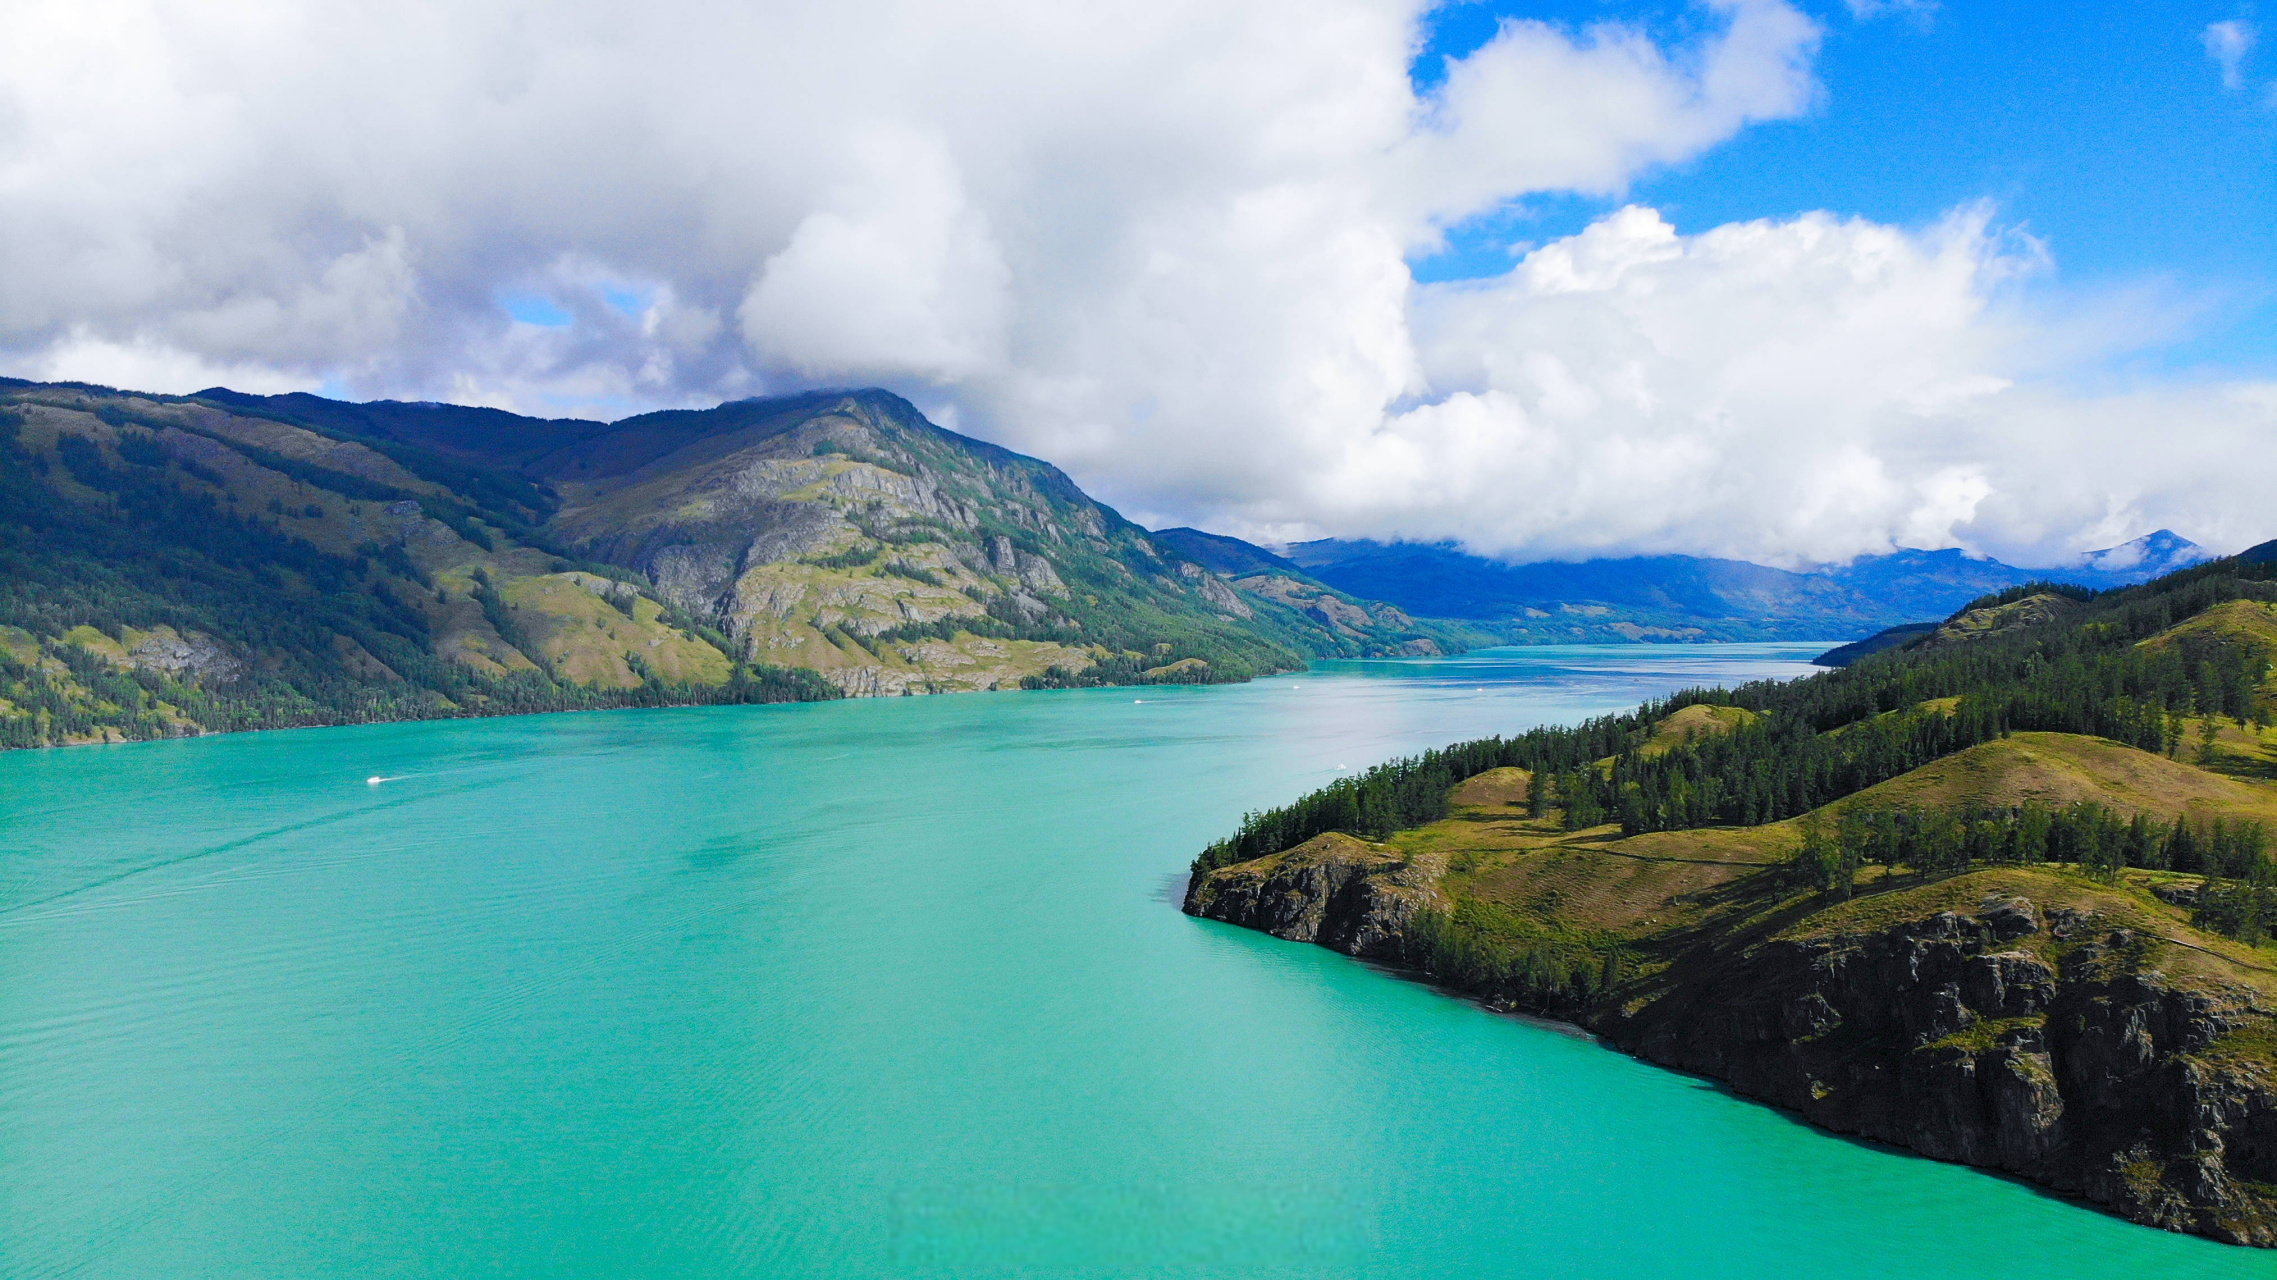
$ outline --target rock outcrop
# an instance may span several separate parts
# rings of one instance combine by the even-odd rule
[[[1536,1010],[1576,1021],[1624,1051],[1665,1066],[1710,1077],[1833,1131],[1863,1135],[1929,1156],[2011,1173],[2093,1202],[2138,1222],[2242,1244],[2277,1246],[2277,1075],[2267,1068],[2277,1022],[2256,991],[2195,976],[2184,982],[2145,962],[2165,941],[2065,907],[2043,911],[2024,897],[1991,896],[1965,911],[1941,910],[1880,925],[1782,933],[1741,946],[1736,939],[1691,938],[1664,969],[1583,1002]],[[1332,833],[1275,856],[1213,870],[1189,885],[1187,912],[1370,958],[1401,960],[1420,911],[1447,909],[1436,883],[1443,866]]]
[[[1991,899],[1971,913],[1943,912],[1870,933],[1773,940],[1722,965],[1704,967],[1629,1017],[1614,1012],[1589,1019],[1614,1044],[1649,1060],[1723,1080],[1744,1093],[1794,1110],[1817,1125],[1907,1147],[1933,1157],[2011,1172],[2096,1202],[2140,1222],[2246,1244],[2277,1245],[2277,1201],[2264,1188],[2277,1180],[2277,1081],[2232,1048],[2240,1038],[2266,1033],[2270,1017],[2248,990],[2187,988],[2138,963],[2148,938],[2061,910],[2043,923],[2029,901]]]
[[[1313,942],[1350,955],[1389,960],[1399,958],[1402,938],[1422,909],[1446,907],[1433,885],[1444,866],[1427,854],[1411,862],[1341,833],[1326,833],[1278,855],[1217,870],[1190,882],[1184,909],[1191,914],[1255,929],[1292,941]]]

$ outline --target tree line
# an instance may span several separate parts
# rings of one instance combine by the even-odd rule
[[[2091,734],[2152,751],[2178,751],[2190,719],[2217,716],[2267,724],[2267,653],[2214,635],[2185,635],[2152,650],[2138,644],[2229,600],[2277,600],[2277,569],[2232,560],[2191,569],[2143,586],[2091,596],[2090,611],[2078,623],[2046,625],[1948,647],[1915,644],[1869,656],[1853,665],[1791,682],[1758,681],[1735,689],[1690,689],[1622,716],[1459,744],[1379,765],[1277,808],[1248,813],[1234,834],[1207,847],[1194,862],[1195,873],[1275,853],[1330,830],[1374,839],[1445,816],[1449,788],[1490,768],[1512,766],[1533,772],[1535,813],[1553,791],[1571,828],[1618,820],[1628,834],[1720,824],[1753,825],[1796,816],[1960,750],[2021,730]],[[1655,754],[1646,751],[1654,726],[1677,710],[1700,704],[1742,708],[1754,716],[1747,724]],[[1950,714],[1914,707],[1955,698]]]
[[[2217,818],[2197,823],[2179,815],[2169,825],[2141,812],[2127,813],[2089,800],[2058,809],[2033,803],[2009,807],[1967,805],[1945,809],[1912,806],[1844,809],[1830,829],[1808,822],[1790,870],[1799,882],[1839,897],[1849,897],[1861,868],[1878,865],[1893,873],[1901,866],[1921,875],[1955,875],[1977,865],[2076,864],[2083,873],[2108,883],[2127,867],[2195,873],[2218,879],[2259,880],[2268,876],[2267,836],[2260,822]]]

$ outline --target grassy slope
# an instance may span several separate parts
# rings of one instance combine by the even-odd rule
[[[2183,813],[2200,822],[2216,816],[2252,818],[2277,825],[2277,791],[2105,740],[2065,734],[2019,733],[2005,740],[1979,745],[1868,789],[1831,808],[1952,808],[1968,803],[2000,807],[2019,806],[2031,800],[2053,808],[2094,800],[2126,812],[2146,812],[2167,823]]]
[[[1553,813],[1537,820],[1525,816],[1528,777],[1518,769],[1497,769],[1459,786],[1450,818],[1390,837],[1384,848],[1406,861],[1427,853],[1449,868],[1438,884],[1461,920],[1507,944],[1555,943],[1588,950],[1621,949],[1636,958],[1644,975],[1686,962],[1703,947],[1880,927],[1980,901],[1987,892],[2020,893],[2042,906],[2100,911],[2123,927],[2138,927],[2169,940],[2158,962],[2175,974],[2200,973],[2277,994],[2277,947],[2254,947],[2190,927],[2188,912],[2151,896],[2152,885],[2181,878],[2162,872],[2128,871],[2114,884],[2098,884],[2059,866],[1996,867],[1938,879],[1868,868],[1852,901],[1835,903],[1794,889],[1780,871],[1799,846],[1807,820],[1831,824],[1843,801],[1809,817],[1751,828],[1716,828],[1621,837],[1615,825],[1566,833]],[[1856,802],[1932,804],[2090,797],[2126,811],[2277,819],[2277,786],[2240,780],[2098,740],[2070,735],[2033,734],[1975,749],[1860,794]]]
[[[1743,725],[1754,723],[1760,717],[1744,708],[1700,704],[1683,708],[1659,722],[1655,727],[1653,735],[1640,750],[1649,757],[1657,757],[1695,741],[1727,733]]]
[[[2277,783],[2277,725],[2259,727],[2222,718],[2199,721],[2191,731],[2189,751],[2199,755],[2205,729],[2213,729],[2210,746],[2197,761],[2204,767],[2235,778]],[[2215,638],[2277,654],[2277,604],[2239,599],[2219,605],[2143,643],[2145,649],[2161,649],[2179,646],[2194,638]],[[2264,694],[2277,700],[2277,668],[2264,683]]]
[[[160,397],[73,385],[0,384],[0,628],[0,746],[63,744],[222,730],[580,707],[1000,688],[1040,684],[1229,680],[1301,666],[1304,659],[1457,649],[1477,638],[1333,595],[1299,600],[1244,589],[1162,550],[1047,464],[941,430],[884,393],[834,393],[603,423],[547,423],[484,411],[337,404],[308,397]],[[658,566],[658,550],[703,550],[707,538],[736,571],[702,590]]]
[[[2002,867],[1934,880],[1874,867],[1863,869],[1854,901],[1834,904],[1794,890],[1781,872],[1812,825],[1831,830],[1845,809],[2009,807],[2035,802],[2052,809],[2092,800],[2122,814],[2145,813],[2160,821],[2253,820],[2277,827],[2277,730],[2221,720],[2210,751],[2195,759],[2172,759],[2102,739],[2074,734],[2024,732],[1963,750],[1795,818],[1753,827],[1714,827],[1623,836],[1615,823],[1568,833],[1554,808],[1539,819],[1525,815],[1532,780],[1522,769],[1497,768],[1455,787],[1448,819],[1390,836],[1385,848],[1409,859],[1426,852],[1449,868],[1439,884],[1460,919],[1485,936],[1518,946],[1547,942],[1590,950],[1630,949],[1651,968],[1676,964],[1706,939],[1803,935],[1932,912],[1997,888],[2023,893],[2044,905],[2103,911],[2173,938],[2171,964],[2194,972],[2219,955],[2224,978],[2270,980],[2277,953],[2189,927],[2188,914],[2149,895],[2151,885],[2179,878],[2164,872],[2129,870],[2113,885],[2100,885],[2058,866]],[[2277,645],[2277,605],[2235,600],[2216,606],[2142,643],[2149,649],[2177,645],[2192,637]],[[1693,704],[1659,721],[1642,751],[1659,755],[1753,719],[1740,708]],[[1910,717],[1953,714],[1958,698],[1939,698],[1875,717],[1885,723]]]
[[[679,701],[747,700],[730,657],[647,599],[621,608],[636,592],[509,535],[541,513],[473,499],[371,448],[273,421],[235,417],[195,402],[41,386],[1,396],[12,438],[0,452],[10,547],[0,573],[0,622],[9,625],[0,677],[0,739],[11,745],[105,741],[216,730]],[[827,694],[787,680],[769,687],[769,697]],[[177,659],[184,649],[220,658],[187,667]]]

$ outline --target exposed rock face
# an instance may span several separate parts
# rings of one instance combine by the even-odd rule
[[[2277,1080],[2265,1070],[2266,1052],[2239,1052],[2239,1037],[2267,1036],[2271,1017],[2245,989],[2180,985],[2138,962],[2148,940],[2067,910],[2042,916],[2028,900],[1988,898],[1968,913],[1945,911],[1871,932],[1773,940],[1714,961],[1677,965],[1683,977],[1636,1005],[1633,990],[1584,1008],[1558,1009],[1630,1053],[1667,1066],[1712,1077],[1836,1131],[1856,1133],[1942,1159],[2010,1172],[2095,1202],[2138,1222],[2244,1244],[2277,1245]],[[1443,907],[1431,885],[1438,871],[1344,836],[1327,835],[1278,856],[1211,871],[1189,886],[1186,911],[1358,955],[1393,959],[1421,907]]]
[[[1444,868],[1427,855],[1411,863],[1341,833],[1327,833],[1276,856],[1213,871],[1190,883],[1185,905],[1187,913],[1249,927],[1293,941],[1314,942],[1346,954],[1381,959],[1397,959],[1405,931],[1424,907],[1445,908],[1432,885]]]
[[[178,676],[188,675],[212,684],[226,684],[239,679],[244,674],[244,664],[213,637],[199,632],[181,634],[162,624],[128,651],[129,664]]]
[[[1223,579],[1200,566],[1190,563],[1181,563],[1177,566],[1180,576],[1188,581],[1202,598],[1224,613],[1246,619],[1254,616],[1254,610],[1231,589]]]
[[[2223,1035],[2266,1020],[2247,991],[2186,990],[2128,961],[2143,941],[2125,930],[2097,933],[2092,920],[2065,915],[2045,934],[2028,902],[1989,900],[1972,914],[1943,913],[1867,935],[1775,942],[1679,986],[1630,1017],[1597,1020],[1613,1043],[1656,1062],[1718,1078],[1831,1129],[1866,1135],[1940,1158],[2009,1171],[2088,1198],[2141,1222],[2242,1243],[2277,1245],[2277,1201],[2248,1184],[2277,1182],[2277,1082],[2222,1049]]]

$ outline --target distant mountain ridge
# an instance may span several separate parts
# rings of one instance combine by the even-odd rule
[[[1944,617],[1976,597],[2035,580],[2056,580],[2100,589],[2133,584],[2208,558],[2203,549],[2165,529],[2121,546],[2092,553],[2071,568],[2031,570],[1954,551],[1901,550],[1815,571],[1791,571],[1734,560],[1675,555],[1513,565],[1477,556],[1446,544],[1384,543],[1327,539],[1290,545],[1284,558],[1328,586],[1393,604],[1418,615],[1464,619],[1492,625],[1521,642],[1831,639],[1867,635],[1886,627]]]
[[[2102,585],[2134,585],[2213,558],[2205,549],[2169,530],[2162,529],[2123,544],[2083,555],[2074,570],[2103,580]],[[2091,580],[2083,585],[2099,585]]]

